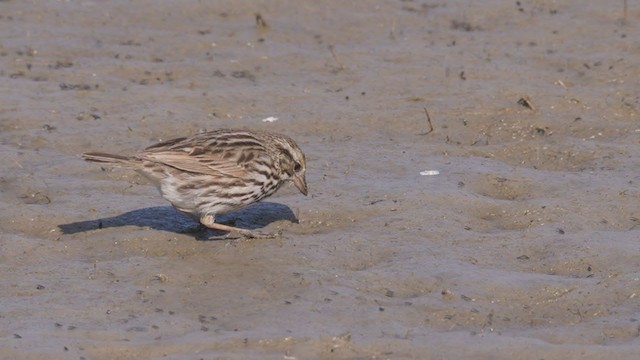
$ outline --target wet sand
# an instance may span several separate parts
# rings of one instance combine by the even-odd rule
[[[43,359],[228,359],[450,359],[575,359],[632,358],[640,355],[640,215],[639,35],[637,3],[623,11],[623,2],[579,1],[354,1],[297,2],[201,1],[48,1],[36,2],[0,1],[0,289],[0,350],[2,358]],[[284,234],[280,239],[226,239],[218,234],[189,232],[197,224],[173,210],[141,176],[80,161],[78,154],[89,150],[128,154],[161,140],[223,126],[267,130],[290,134],[307,153],[310,196],[306,198],[290,185],[266,201],[224,218],[237,226]],[[256,26],[258,12],[268,27]],[[429,112],[433,129],[430,133],[425,109]]]

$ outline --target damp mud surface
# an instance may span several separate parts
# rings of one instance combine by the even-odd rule
[[[258,1],[8,1],[0,2],[0,358],[29,359],[452,359],[571,359],[636,358],[640,353],[640,41],[640,9],[635,3],[592,1]],[[90,151],[130,154],[159,141],[217,128],[242,128],[280,132],[293,137],[307,154],[309,197],[301,196],[293,186],[286,186],[268,200],[222,218],[225,223],[266,232],[283,232],[278,239],[227,238],[225,234],[197,231],[195,222],[175,211],[146,180],[133,172],[81,161],[79,154]]]

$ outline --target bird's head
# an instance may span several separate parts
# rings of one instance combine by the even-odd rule
[[[306,196],[308,192],[308,189],[305,177],[306,169],[306,162],[304,154],[294,140],[286,136],[278,135],[275,139],[277,149],[279,153],[282,180],[291,180],[301,193]]]

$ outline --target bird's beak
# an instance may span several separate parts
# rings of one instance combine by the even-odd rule
[[[292,180],[294,184],[301,193],[306,196],[308,191],[304,172],[300,174],[298,174],[292,178]]]

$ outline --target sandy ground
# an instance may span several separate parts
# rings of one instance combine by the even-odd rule
[[[10,1],[0,2],[0,357],[30,359],[323,359],[566,359],[637,358],[640,353],[640,127],[637,116],[640,105],[640,6],[631,1],[625,14],[622,1],[323,1]],[[222,126],[269,130],[291,135],[307,153],[310,196],[305,198],[289,185],[267,201],[225,218],[237,226],[284,233],[280,239],[232,240],[210,233],[188,233],[195,224],[172,209],[145,180],[134,173],[82,162],[77,154],[94,150],[128,154],[161,140]],[[267,28],[256,27],[256,12],[266,21]],[[424,107],[429,111],[434,130],[429,133]],[[420,175],[433,169],[440,175]]]

